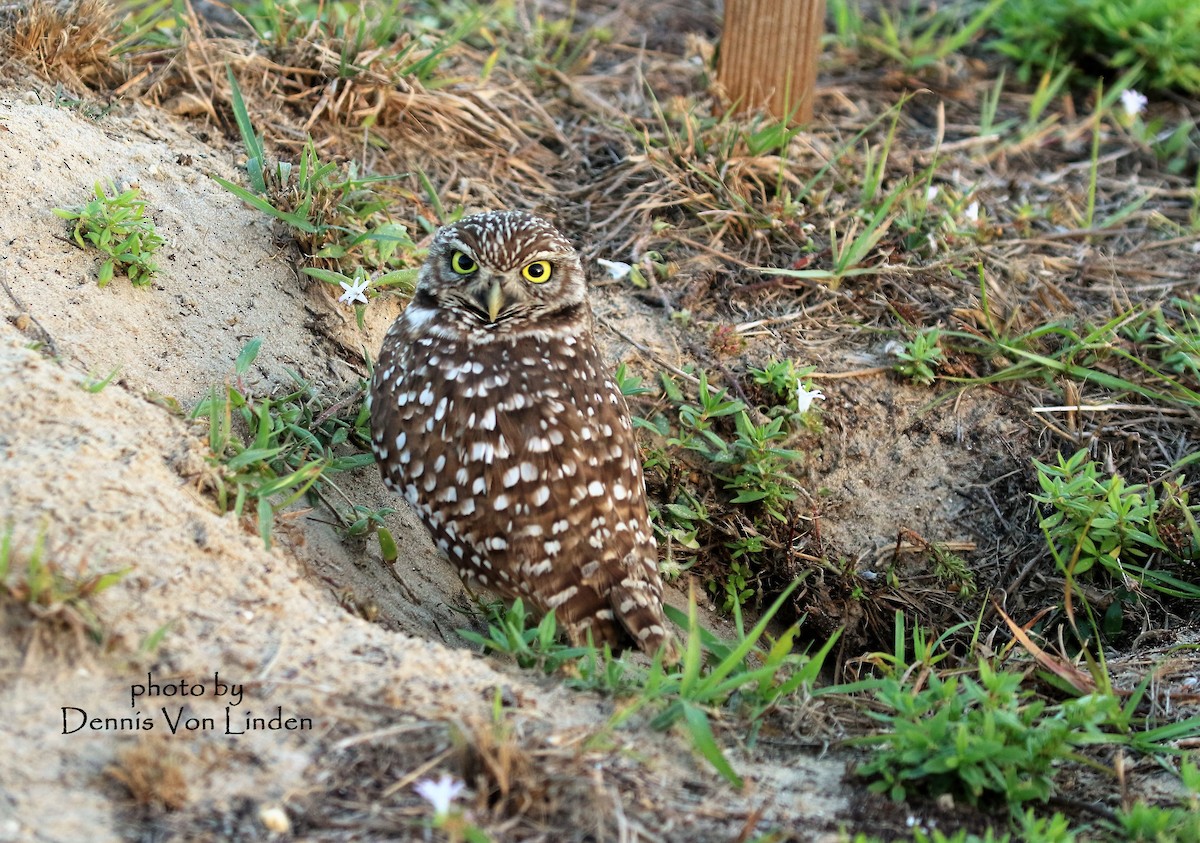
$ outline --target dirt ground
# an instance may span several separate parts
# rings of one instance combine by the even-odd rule
[[[374,541],[344,540],[322,507],[293,507],[276,525],[274,546],[267,551],[251,523],[218,513],[205,487],[207,427],[186,417],[213,385],[233,381],[237,354],[252,338],[263,338],[262,352],[242,383],[263,394],[288,383],[291,370],[332,395],[353,390],[401,305],[392,298],[372,300],[364,330],[324,286],[299,279],[293,243],[209,177],[241,180],[241,151],[204,127],[146,105],[119,101],[102,117],[56,103],[53,83],[11,69],[0,83],[0,524],[11,524],[18,560],[44,535],[48,558],[75,572],[129,572],[91,601],[104,636],[99,646],[61,623],[30,623],[26,607],[0,600],[5,645],[0,647],[0,841],[427,839],[427,808],[411,785],[445,770],[468,782],[467,807],[502,840],[579,840],[749,840],[772,831],[799,841],[834,841],[845,827],[906,835],[905,813],[845,776],[856,755],[833,745],[842,729],[815,704],[800,721],[745,746],[724,735],[730,759],[748,786],[735,791],[691,750],[682,733],[653,731],[640,715],[613,729],[608,723],[626,701],[568,689],[560,681],[475,652],[455,630],[481,627],[478,612],[415,518],[384,489],[373,466],[339,478],[351,499],[372,508],[397,506],[387,523],[401,550],[393,571]],[[786,337],[791,355],[822,373],[858,373],[821,381],[823,431],[806,442],[806,488],[822,541],[868,582],[885,575],[903,533],[962,549],[981,578],[1018,588],[1022,548],[1032,535],[1029,459],[1036,427],[1004,392],[978,389],[935,405],[930,392],[890,376],[887,339],[865,332],[842,344],[797,329]],[[165,242],[152,286],[134,289],[123,277],[98,288],[96,254],[78,248],[52,209],[84,202],[96,182],[138,187]],[[687,354],[682,333],[624,285],[596,283],[593,300],[606,353],[652,378],[656,361],[679,361]],[[955,807],[930,805],[926,818],[954,827]],[[905,592],[916,601],[932,585],[928,576]],[[278,728],[247,729],[254,718],[278,718]],[[676,582],[668,599],[685,603],[686,582]],[[709,611],[704,623],[719,630],[726,621]],[[87,388],[117,370],[108,387]]]

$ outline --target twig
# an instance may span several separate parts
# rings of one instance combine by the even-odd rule
[[[1190,414],[1186,410],[1175,408],[1162,408],[1149,405],[1143,405],[1119,403],[1109,403],[1090,405],[1080,404],[1038,407],[1030,408],[1033,413],[1082,412],[1141,411],[1166,415],[1182,416]]]
[[[19,299],[7,283],[5,267],[0,266],[0,284],[20,311],[22,315],[26,315],[33,324],[37,326],[42,335],[42,339],[48,347],[52,357],[59,357],[59,351],[50,333]]]
[[[620,337],[640,352],[649,357],[657,364],[671,372],[677,376],[697,385],[700,383],[698,378],[662,360],[653,350],[634,339],[627,334],[604,319],[598,319],[606,328]]]
[[[888,373],[892,371],[890,367],[882,366],[865,369],[829,373],[819,372],[810,373],[805,376],[814,379],[828,380],[845,379],[864,377],[868,377]]]

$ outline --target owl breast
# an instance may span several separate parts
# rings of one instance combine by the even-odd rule
[[[441,551],[466,575],[509,596],[520,597],[540,612],[552,611],[574,639],[618,644],[627,633],[644,649],[664,640],[656,548],[648,518],[640,460],[624,399],[604,370],[591,338],[589,320],[572,317],[562,324],[512,334],[449,323],[441,312],[412,305],[393,327],[378,360],[372,390],[373,443],[386,482],[417,509]]]

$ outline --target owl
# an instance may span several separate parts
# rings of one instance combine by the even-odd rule
[[[387,487],[402,494],[420,515],[438,547],[463,575],[547,614],[551,609],[573,643],[608,643],[618,650],[632,643],[651,655],[665,643],[668,659],[674,651],[662,608],[662,591],[639,454],[626,404],[595,346],[584,272],[575,249],[549,222],[521,211],[479,213],[440,229],[433,240],[410,303],[386,335],[374,370],[369,399],[373,449]]]

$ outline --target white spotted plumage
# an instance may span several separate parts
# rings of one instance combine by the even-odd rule
[[[596,351],[583,271],[572,245],[544,219],[520,212],[494,212],[468,217],[439,231],[422,268],[412,302],[387,334],[376,367],[370,395],[373,443],[384,480],[416,508],[439,546],[461,573],[545,612],[552,609],[572,640],[624,646],[628,640],[650,653],[671,641],[664,616],[655,542],[648,518],[640,460],[624,400]]]

